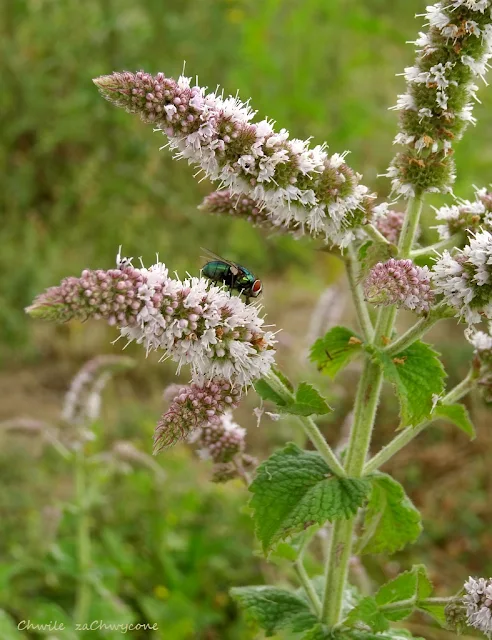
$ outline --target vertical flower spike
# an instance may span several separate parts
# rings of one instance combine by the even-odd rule
[[[395,143],[407,147],[394,158],[387,175],[392,179],[394,192],[409,197],[417,191],[449,192],[455,179],[452,146],[455,141],[459,140],[468,124],[475,122],[472,112],[477,89],[476,80],[485,76],[492,49],[492,21],[490,0],[443,0],[427,8],[426,14],[428,31],[421,34],[415,42],[417,49],[417,57],[415,65],[406,69],[404,75],[407,82],[407,92],[399,97],[395,108],[400,111],[400,132],[395,139]]]
[[[369,190],[359,182],[361,177],[345,163],[345,153],[329,156],[324,145],[311,148],[308,141],[289,138],[289,133],[283,128],[277,133],[269,120],[252,123],[255,113],[249,106],[232,97],[225,98],[217,93],[206,93],[205,89],[198,86],[191,86],[189,78],[181,77],[176,81],[159,73],[155,76],[142,72],[135,73],[123,72],[97,78],[93,81],[107,100],[131,113],[138,114],[142,120],[153,125],[168,137],[171,149],[178,150],[177,157],[187,159],[190,164],[198,165],[210,179],[218,181],[233,194],[246,194],[266,208],[275,226],[296,225],[315,235],[323,235],[328,242],[345,246],[354,238],[352,230],[366,221],[364,203]]]
[[[464,318],[469,324],[479,323],[483,319],[492,320],[492,234],[487,231],[483,231],[471,238],[469,244],[462,250],[454,256],[445,250],[432,269],[432,279],[436,292],[442,294],[446,303],[457,310],[457,316]]]
[[[441,239],[447,239],[459,231],[476,232],[482,229],[492,232],[492,193],[488,192],[486,188],[476,190],[474,202],[466,200],[458,200],[457,204],[436,209],[436,219],[444,222],[436,227],[436,228]]]
[[[364,292],[366,300],[375,305],[395,305],[406,308],[421,314],[428,312],[434,300],[434,294],[430,286],[430,273],[427,267],[416,266],[411,260],[399,260],[391,259],[385,263],[377,263],[371,271],[364,285]]]
[[[197,429],[204,428],[212,431],[214,426],[223,431],[222,422],[224,414],[237,406],[239,401],[240,393],[239,389],[223,379],[218,378],[201,384],[194,383],[187,387],[183,387],[171,403],[168,410],[164,413],[156,428],[154,436],[154,454],[187,438]],[[224,442],[224,453],[227,448]]]
[[[489,637],[492,632],[492,580],[482,578],[474,579],[471,576],[464,586],[466,592],[463,601],[467,609],[467,624],[481,631]]]

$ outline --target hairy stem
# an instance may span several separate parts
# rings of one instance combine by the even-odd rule
[[[336,455],[327,442],[312,418],[301,416],[295,416],[303,428],[306,434],[332,471],[336,476],[345,476],[346,472]],[[287,401],[293,401],[294,395],[274,373],[270,373],[266,378],[276,392]]]
[[[389,443],[384,447],[365,465],[363,473],[367,475],[377,470],[390,459],[399,451],[416,437],[428,426],[434,421],[432,419],[423,422],[415,427],[407,427],[402,431]],[[449,392],[442,400],[442,404],[452,404],[459,400],[471,390],[476,382],[474,376],[471,371],[466,378]]]
[[[390,356],[396,355],[410,346],[417,340],[421,338],[428,330],[442,318],[436,313],[430,313],[418,321],[401,336],[387,347],[383,350]]]
[[[85,458],[82,444],[75,457],[75,485],[77,513],[77,547],[79,580],[76,595],[74,614],[74,619],[77,623],[87,621],[91,600],[90,570],[91,568],[91,554],[89,520],[86,503],[86,479]]]
[[[417,258],[432,258],[439,254],[445,250],[449,250],[462,245],[465,239],[465,235],[461,232],[459,232],[449,237],[451,238],[444,239],[429,246],[411,251],[410,256],[412,259]]]
[[[345,468],[348,475],[354,477],[362,475],[364,465],[368,450],[377,409],[382,381],[382,371],[378,364],[374,363],[367,356],[359,383],[356,398],[354,412],[354,420],[346,458]],[[351,555],[354,524],[355,518],[348,520],[334,521],[329,547],[325,578],[325,585],[322,616],[331,627],[338,623],[341,616],[343,597],[348,570],[348,566]]]
[[[372,342],[374,335],[374,331],[368,309],[364,297],[360,282],[360,278],[356,254],[353,248],[349,246],[348,254],[345,259],[347,275],[360,327],[362,331],[364,339],[369,342]]]
[[[381,244],[391,245],[390,241],[375,227],[371,224],[365,224],[363,229],[373,240]]]
[[[415,197],[409,199],[405,217],[400,236],[398,248],[400,258],[405,258],[409,257],[411,251],[414,243],[416,232],[419,222],[423,204],[422,192],[417,192]]]
[[[357,477],[363,475],[366,458],[368,453],[383,380],[383,374],[380,365],[371,361],[369,354],[367,354],[357,391],[354,410],[354,419],[349,441],[345,465],[347,475]],[[339,623],[341,616],[344,590],[347,578],[349,561],[351,556],[355,519],[334,521],[325,570],[325,587],[323,599],[322,617],[330,627]],[[422,197],[420,193],[409,201],[398,248],[402,257],[408,256],[412,248],[422,208]],[[374,337],[374,343],[378,346],[391,338],[397,313],[395,306],[382,308],[378,315]]]
[[[304,589],[313,607],[314,612],[318,617],[320,616],[322,607],[321,602],[306,571],[301,556],[294,562],[294,569],[301,585]]]

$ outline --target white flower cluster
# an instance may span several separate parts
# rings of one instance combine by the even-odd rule
[[[455,178],[450,148],[461,136],[469,123],[475,124],[473,106],[478,88],[474,81],[478,77],[483,78],[489,67],[488,61],[492,56],[492,17],[490,0],[443,0],[427,7],[425,16],[429,30],[421,33],[414,43],[417,50],[417,59],[415,65],[405,69],[404,76],[407,83],[407,92],[399,96],[395,107],[401,114],[401,128],[393,143],[408,147],[408,156],[404,152],[392,162],[386,175],[392,179],[393,191],[406,197],[413,196],[416,190],[443,192],[450,191]]]
[[[271,214],[275,225],[284,227],[294,223],[314,234],[321,233],[337,244],[348,245],[353,238],[352,234],[345,231],[345,225],[352,212],[362,207],[364,198],[368,193],[368,188],[358,183],[346,197],[339,197],[335,192],[332,202],[327,205],[319,200],[313,188],[319,177],[331,169],[336,173],[344,163],[346,153],[329,156],[324,144],[309,148],[309,142],[298,139],[290,139],[286,128],[275,133],[272,122],[265,120],[254,124],[250,123],[256,113],[247,105],[232,97],[225,98],[215,93],[206,94],[204,89],[195,87],[197,91],[190,104],[199,114],[201,124],[198,130],[187,135],[176,135],[172,128],[164,129],[171,142],[171,148],[179,149],[179,156],[188,160],[189,164],[198,164],[210,179],[220,181],[221,185],[236,194],[247,193],[256,201],[265,204]],[[228,121],[232,139],[238,130],[247,126],[251,136],[251,142],[247,151],[232,162],[221,163],[218,158],[218,153],[223,151],[231,140],[217,137],[216,125],[219,119]],[[283,165],[294,165],[296,169],[288,184],[282,187],[275,184],[276,170]],[[314,184],[299,186],[296,174],[309,178]],[[182,89],[190,87],[190,78],[180,77],[178,83]],[[167,110],[168,119],[172,121],[176,114],[174,110]]]
[[[358,183],[361,177],[345,164],[345,154],[329,155],[324,144],[310,148],[309,141],[290,138],[287,129],[275,131],[272,122],[266,119],[256,123],[252,122],[256,112],[236,97],[225,97],[217,92],[207,93],[205,88],[192,85],[190,78],[181,76],[177,81],[160,73],[155,76],[142,72],[135,73],[124,72],[98,78],[94,81],[106,99],[140,116],[145,121],[151,123],[168,137],[171,149],[178,150],[177,157],[184,158],[191,164],[198,165],[211,180],[217,181],[233,194],[246,194],[268,210],[274,225],[284,227],[294,225],[315,235],[321,235],[333,244],[348,245],[354,237],[351,229],[360,225],[365,214],[368,188]]]
[[[238,297],[202,278],[193,277],[182,281],[177,278],[170,278],[164,264],[158,263],[147,269],[143,267],[138,269],[144,280],[134,297],[143,303],[134,324],[121,327],[120,332],[123,337],[144,345],[147,351],[161,349],[180,366],[190,363],[195,381],[219,377],[244,386],[268,373],[274,361],[274,333],[263,329],[264,320],[259,314],[259,308],[252,304],[247,305]]]
[[[469,576],[469,580],[465,583],[464,587],[467,592],[463,599],[463,601],[467,609],[467,621],[469,625],[481,631],[490,637],[492,633],[492,579],[487,580],[483,578],[475,579]]]
[[[492,234],[486,231],[474,235],[467,246],[454,257],[445,250],[432,269],[433,274],[432,279],[436,293],[443,294],[445,302],[457,310],[457,315],[463,318],[470,324],[475,324],[480,322],[485,318],[492,321]]]
[[[445,222],[436,226],[437,231],[441,239],[448,239],[456,232],[462,230],[477,230],[481,227],[487,230],[492,230],[492,200],[487,188],[476,189],[475,197],[475,201],[460,199],[457,200],[456,204],[435,209],[436,213],[436,220]]]

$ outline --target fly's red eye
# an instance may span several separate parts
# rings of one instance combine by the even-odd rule
[[[258,294],[261,292],[262,288],[262,284],[260,280],[255,280],[252,287],[252,292]]]

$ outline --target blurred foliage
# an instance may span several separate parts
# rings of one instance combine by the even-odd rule
[[[151,128],[101,100],[90,78],[123,69],[180,74],[199,75],[200,83],[251,99],[260,116],[270,116],[297,137],[312,136],[317,144],[326,140],[332,152],[350,149],[349,162],[382,197],[387,197],[388,181],[377,177],[390,162],[397,118],[389,108],[404,87],[403,78],[394,76],[412,63],[413,47],[405,44],[417,35],[426,0],[163,0],[64,0],[9,0],[0,5],[1,136],[0,155],[0,348],[6,367],[0,372],[1,418],[27,413],[50,420],[77,365],[95,353],[112,352],[114,332],[96,324],[50,327],[29,322],[22,310],[40,290],[86,267],[110,267],[121,243],[125,253],[152,262],[156,250],[173,271],[198,273],[201,245],[248,265],[266,281],[264,302],[270,318],[285,330],[280,335],[280,364],[298,375],[305,328],[317,295],[342,272],[339,262],[289,237],[265,237],[241,221],[206,217],[195,209],[212,187],[193,178],[194,169],[173,160]],[[141,619],[158,621],[166,640],[258,638],[241,620],[226,595],[230,585],[260,582],[271,567],[250,558],[253,539],[249,519],[242,510],[244,490],[236,485],[224,488],[207,484],[203,466],[180,449],[159,459],[168,476],[163,486],[158,488],[149,473],[140,469],[106,482],[100,491],[105,500],[92,519],[96,560],[111,594]],[[73,520],[66,513],[53,540],[47,534],[43,513],[71,493],[66,467],[52,455],[42,458],[33,443],[2,438],[0,473],[4,487],[0,501],[2,521],[0,603],[9,613],[0,616],[0,637],[10,640],[11,618],[35,617],[34,602],[53,618],[71,610],[74,594]],[[486,409],[476,401],[472,408],[480,423],[478,444],[468,444],[461,435],[435,427],[397,457],[390,469],[408,488],[426,518],[426,533],[412,552],[419,561],[428,556],[436,585],[448,594],[471,572],[492,572],[482,549],[490,548],[487,455],[492,449]],[[102,450],[115,438],[131,439],[149,452],[152,426],[161,409],[160,393],[172,370],[130,347],[140,366],[109,399],[102,432]],[[457,147],[457,195],[470,197],[473,184],[484,185],[490,181],[492,122],[492,91],[481,88],[475,112],[479,122]],[[454,385],[466,371],[469,350],[457,348],[461,329],[436,335]],[[287,439],[300,439],[288,425],[268,423],[268,427],[248,431],[254,452],[260,456]],[[354,381],[351,374],[329,392],[338,397],[337,411],[323,426],[329,440],[335,443],[350,403]],[[382,408],[375,447],[387,441],[395,426],[396,405],[388,392]],[[369,568],[375,579],[391,576],[411,561],[406,555],[387,564],[380,558]],[[431,207],[425,213],[424,234],[433,238]],[[244,426],[255,427],[249,407],[240,418]]]

